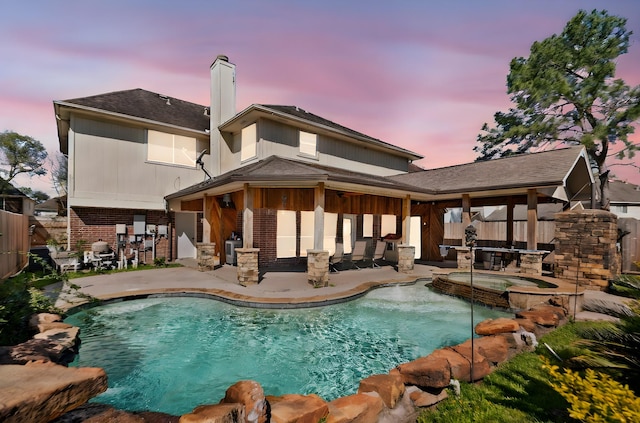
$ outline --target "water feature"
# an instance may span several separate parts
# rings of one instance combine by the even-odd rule
[[[470,336],[470,308],[468,302],[434,292],[421,284],[378,289],[357,300],[325,307],[290,310],[275,310],[242,308],[203,298],[159,298],[121,302],[89,309],[70,316],[66,321],[81,328],[82,343],[79,356],[72,365],[103,367],[109,376],[109,390],[94,400],[128,410],[152,410],[178,415],[190,412],[196,405],[218,403],[228,387],[239,380],[250,379],[258,381],[268,395],[316,393],[326,400],[355,393],[360,380],[372,374],[385,373],[398,364],[426,355],[437,348],[462,342]],[[506,315],[501,311],[475,306],[475,322]]]
[[[508,287],[515,286],[535,287],[544,288],[556,288],[557,285],[538,279],[512,275],[508,274],[474,272],[473,277],[474,281],[474,285],[496,290],[505,291]],[[470,272],[451,272],[445,277],[451,281],[465,283],[470,283]]]

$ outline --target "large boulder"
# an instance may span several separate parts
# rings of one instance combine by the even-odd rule
[[[228,404],[204,405],[197,407],[190,413],[181,416],[178,423],[244,423],[245,421],[244,406],[239,403]]]
[[[521,318],[527,319],[531,321],[536,324],[546,327],[557,327],[560,322],[560,318],[554,311],[546,309],[541,308],[541,309],[521,311],[516,313],[516,317]]]
[[[97,368],[69,368],[52,363],[29,363],[25,365],[0,365],[0,420],[6,423],[13,422],[48,422],[85,403],[93,397],[107,390],[107,376],[103,369]]]
[[[474,339],[474,355],[477,353],[485,358],[494,365],[508,360],[509,344],[504,336],[496,335],[491,336],[486,336]],[[470,339],[453,348],[465,356],[470,356],[471,345],[471,341]]]
[[[138,415],[120,410],[118,410],[111,406],[103,404],[85,404],[72,411],[66,413],[51,423],[100,423],[107,422],[130,423],[150,423],[144,416]],[[173,423],[177,422],[177,416],[174,420],[167,420],[166,423]]]
[[[432,393],[424,391],[415,386],[407,387],[407,392],[414,405],[421,408],[430,407],[448,398],[448,394],[446,389],[443,389],[436,393]]]
[[[384,407],[384,403],[381,397],[359,393],[358,394],[342,397],[328,403],[329,410],[329,414],[327,418],[327,423],[364,423],[377,422],[378,416]]]
[[[449,363],[451,371],[451,378],[469,382],[471,381],[471,360],[470,347],[468,352],[463,349],[459,352],[451,348],[442,348],[434,351],[431,355],[437,358],[445,359]],[[473,380],[480,380],[491,372],[491,369],[488,361],[482,355],[474,353]]]
[[[263,389],[259,383],[251,380],[244,380],[236,383],[227,389],[225,396],[220,403],[240,403],[244,405],[245,409],[245,423],[264,423],[268,421],[267,410],[267,404]]]
[[[31,316],[29,320],[29,327],[34,330],[37,330],[40,324],[46,324],[56,322],[61,322],[63,321],[62,317],[58,314],[50,313],[38,313]]]
[[[405,391],[405,386],[403,382],[402,376],[393,374],[379,374],[377,375],[373,375],[362,380],[359,385],[358,393],[373,392],[377,392],[380,396],[388,408],[394,408],[399,399],[401,398]]]
[[[405,384],[431,388],[443,388],[449,385],[451,377],[451,366],[446,358],[431,355],[419,358],[410,362],[404,363],[397,366],[397,370],[402,377]]]
[[[482,336],[499,334],[500,333],[505,333],[514,332],[519,329],[519,325],[514,319],[502,318],[498,318],[496,319],[488,319],[481,322],[476,325],[475,329],[475,333]]]
[[[328,415],[329,411],[328,404],[318,396],[314,394],[306,395],[292,394],[289,394],[278,397],[268,396],[266,398],[271,406],[271,423],[316,423]]]

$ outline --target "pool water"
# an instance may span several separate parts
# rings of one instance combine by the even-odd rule
[[[470,304],[462,300],[439,294],[420,284],[411,286],[376,289],[358,300],[325,307],[285,310],[243,308],[208,299],[185,297],[158,298],[119,302],[82,311],[67,318],[66,322],[81,328],[81,349],[72,366],[101,367],[107,371],[110,389],[93,400],[131,411],[147,410],[179,415],[187,413],[198,405],[219,403],[227,388],[240,380],[250,379],[259,382],[267,395],[304,394],[315,393],[327,401],[357,392],[359,381],[373,374],[386,373],[397,365],[426,355],[440,347],[464,342],[470,335]],[[475,305],[473,323],[506,315],[506,313]]]

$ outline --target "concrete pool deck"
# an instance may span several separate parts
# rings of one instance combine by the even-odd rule
[[[409,284],[421,280],[430,281],[434,273],[444,273],[457,270],[416,263],[411,273],[399,273],[391,266],[373,269],[347,270],[330,274],[329,287],[315,288],[307,282],[306,272],[267,271],[259,284],[245,287],[237,284],[237,267],[226,265],[212,271],[201,272],[195,268],[195,262],[184,261],[182,267],[175,267],[94,275],[70,280],[83,294],[105,301],[127,298],[141,298],[157,295],[197,296],[208,297],[241,306],[269,308],[292,308],[322,306],[360,297],[376,287]],[[53,286],[49,290],[56,299],[56,306],[66,311],[87,303],[87,299]],[[603,292],[585,290],[585,301],[594,301],[600,303],[624,304],[628,299],[607,294]],[[583,311],[576,314],[576,320],[607,320],[612,317],[605,314]],[[561,289],[574,289],[575,285],[553,278],[542,278],[554,282]],[[515,272],[512,276],[523,276]]]

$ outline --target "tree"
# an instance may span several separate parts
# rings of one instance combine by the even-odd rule
[[[56,156],[55,161],[52,159],[51,174],[53,185],[59,197],[63,196],[67,194],[68,166],[68,160],[66,156],[60,154]]]
[[[602,209],[608,209],[608,176],[607,159],[613,156],[619,159],[633,158],[640,145],[629,140],[629,135],[634,133],[634,125],[640,116],[640,86],[628,87],[622,79],[614,79],[617,58],[628,51],[631,32],[626,30],[626,18],[608,15],[607,11],[593,11],[589,13],[581,11],[569,21],[560,35],[554,35],[531,46],[529,58],[515,57],[510,64],[510,72],[507,78],[507,92],[515,106],[507,112],[498,112],[494,115],[495,127],[491,128],[485,123],[477,140],[481,145],[473,149],[480,154],[477,160],[485,160],[567,145],[584,145],[593,166],[597,167],[600,186],[598,201]],[[624,146],[613,155],[610,147],[620,141]]]
[[[46,149],[41,142],[29,136],[21,135],[15,132],[9,131],[0,132],[0,164],[10,167],[3,178],[6,182],[10,182],[18,174],[25,173],[31,176],[46,174],[46,170],[43,166],[47,155]]]
[[[28,187],[20,187],[19,190],[37,203],[41,203],[47,200],[49,200],[50,196],[46,193],[40,190],[35,190],[35,192],[32,188]]]

